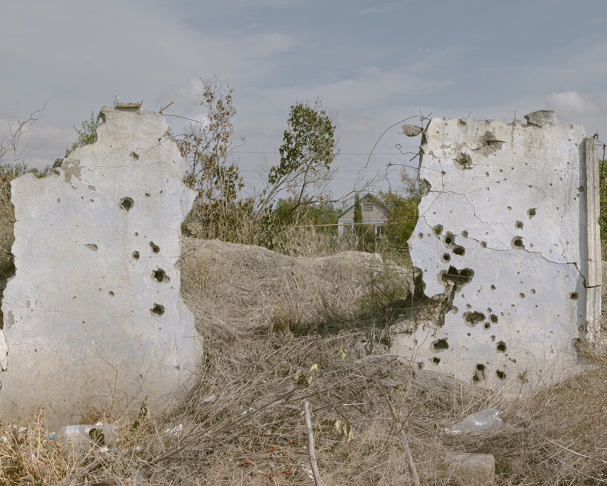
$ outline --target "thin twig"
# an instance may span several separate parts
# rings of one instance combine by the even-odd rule
[[[414,485],[417,486],[421,486],[420,480],[417,471],[408,443],[404,430],[401,430],[399,435],[404,445],[405,449],[406,456],[411,473],[413,477]]]
[[[316,486],[323,486],[321,481],[316,458],[315,454],[314,443],[313,431],[311,421],[309,409],[307,400],[304,400],[304,411],[308,440],[308,448],[310,464],[313,473],[314,479]]]

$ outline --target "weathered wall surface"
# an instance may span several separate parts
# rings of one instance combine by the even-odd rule
[[[588,144],[583,126],[560,123],[552,112],[542,111],[527,115],[528,123],[482,122],[470,119],[433,119],[425,130],[419,176],[431,185],[419,206],[420,218],[409,243],[413,265],[423,272],[424,293],[436,303],[436,320],[404,323],[394,345],[395,351],[431,368],[444,371],[491,388],[511,382],[529,387],[559,376],[576,363],[575,340],[586,337],[594,338],[600,319],[600,241],[598,235],[598,160],[592,143]]]
[[[195,329],[193,316],[180,300],[180,272],[175,265],[180,255],[180,225],[193,204],[194,193],[181,182],[187,166],[176,145],[167,135],[168,126],[161,114],[144,111],[103,107],[102,112],[105,122],[98,128],[98,142],[73,151],[52,175],[39,180],[30,174],[12,181],[12,198],[16,214],[14,251],[16,275],[8,284],[3,298],[4,328],[0,340],[4,341],[1,365],[0,416],[5,417],[27,412],[31,407],[45,404],[54,423],[78,423],[78,415],[116,399],[126,402],[147,397],[151,406],[159,406],[185,385],[195,369],[201,350],[200,336]]]

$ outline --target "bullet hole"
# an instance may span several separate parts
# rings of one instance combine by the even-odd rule
[[[496,335],[494,335],[490,336],[490,338],[491,342],[495,342],[496,337],[494,336]]]
[[[512,243],[511,243],[513,248],[519,250],[524,249],[524,245],[522,237],[518,236],[513,238]]]
[[[491,314],[489,318],[492,323],[497,324],[498,322],[498,316],[494,314]]]
[[[149,244],[154,254],[155,253],[159,253],[160,249],[160,247],[154,244],[151,240]]]
[[[152,278],[159,282],[169,282],[170,278],[166,275],[166,273],[163,269],[159,268],[155,270],[154,270],[152,274]]]
[[[443,261],[446,262],[450,261],[450,257],[451,258],[449,254],[448,253],[444,253],[442,257]]]
[[[433,365],[437,366],[440,363],[441,359],[437,357],[433,357],[431,361]]]
[[[121,199],[119,204],[120,208],[126,212],[127,212],[134,206],[134,202],[132,198],[128,197],[126,197]]]
[[[492,284],[491,287],[490,285],[491,290],[496,290],[496,286]]]
[[[507,210],[511,210],[512,209],[511,206],[507,206]]]
[[[486,241],[482,241],[481,240],[480,245],[482,248],[486,248],[487,246],[487,245]]]
[[[151,314],[157,316],[161,316],[164,314],[165,310],[164,306],[163,306],[159,304],[154,304],[153,308],[150,310]]]
[[[491,326],[489,322],[486,322],[483,327],[484,327],[485,331],[486,330],[490,329]]]
[[[531,289],[530,293],[531,291],[531,294],[535,294],[536,292],[536,290],[535,289]]]
[[[485,173],[486,177],[489,177],[489,172],[487,172]]]
[[[432,348],[434,352],[440,352],[449,348],[448,344],[447,339],[441,339],[434,341],[432,344]]]
[[[115,294],[113,291],[109,291],[108,294],[111,298],[112,297],[116,295]]]
[[[133,152],[130,153],[130,156],[132,160],[137,160],[139,159],[139,155],[133,151]]]
[[[570,293],[570,299],[573,300],[577,300],[578,298],[578,294],[577,292],[574,292]]]
[[[447,232],[445,237],[443,241],[444,241],[445,246],[449,248],[455,245],[455,236],[453,233],[449,232]]]
[[[462,256],[465,254],[465,248],[461,246],[457,246],[453,249],[453,253],[457,255]]]
[[[519,293],[519,298],[525,298],[525,294],[523,293]]]
[[[519,229],[523,229],[524,226],[522,222],[520,221],[516,221],[515,226],[515,228]]]
[[[476,312],[467,312],[463,314],[464,319],[466,323],[469,327],[473,327],[477,325],[479,323],[484,321],[485,320],[485,316],[483,313],[475,311]]]
[[[468,236],[468,232],[469,231],[465,230],[461,232],[462,236],[462,237],[467,238]]]
[[[138,260],[140,257],[140,253],[138,251],[134,251],[132,254],[132,258],[135,260]]]
[[[418,369],[422,370],[424,366],[424,363],[423,362],[419,362],[417,363]]]
[[[578,190],[579,192],[583,192],[584,190],[584,186],[579,186]]]
[[[459,169],[460,170],[468,170],[472,168],[472,159],[470,155],[462,153],[460,153],[454,160],[455,167]]]
[[[499,341],[497,344],[496,348],[498,352],[506,352],[507,348],[505,343],[503,341]]]
[[[145,193],[146,198],[147,197],[151,197],[150,193]]]
[[[462,287],[467,284],[472,280],[474,273],[472,270],[465,268],[461,270],[461,271],[452,266],[450,266],[447,272],[441,272],[441,276],[442,282],[447,283],[453,283],[456,287],[456,291]]]
[[[478,364],[477,363],[475,372],[472,379],[474,383],[475,382],[483,381],[485,378],[485,365],[483,364]]]
[[[529,219],[533,218],[536,214],[536,208],[530,208],[527,212]]]
[[[57,203],[60,203],[60,198],[58,198],[57,201]]]
[[[496,375],[498,379],[503,380],[506,378],[506,373],[500,370],[496,370]]]
[[[433,229],[434,232],[437,236],[441,234],[443,230],[443,226],[439,224],[440,225],[436,225]]]
[[[418,235],[419,240],[420,239],[423,239],[423,234],[421,231]]]
[[[84,246],[88,248],[88,249],[92,251],[96,251],[98,250],[98,246],[95,244],[85,244]]]

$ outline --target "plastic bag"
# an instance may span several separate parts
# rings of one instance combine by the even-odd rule
[[[489,408],[482,411],[469,415],[462,421],[447,429],[447,432],[454,434],[477,432],[498,428],[502,426],[503,422],[499,415],[499,411],[493,408]]]

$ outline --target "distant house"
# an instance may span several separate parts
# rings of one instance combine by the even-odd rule
[[[380,238],[384,236],[385,232],[385,226],[388,222],[389,210],[380,202],[372,194],[368,193],[360,199],[362,214],[363,225],[374,225],[376,237]],[[354,204],[338,217],[338,234],[343,236],[344,226],[352,230],[354,221]]]

